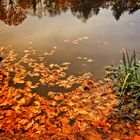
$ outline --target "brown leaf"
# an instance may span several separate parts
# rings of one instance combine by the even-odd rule
[[[33,119],[31,122],[27,124],[27,126],[23,129],[27,130],[31,128],[33,126],[34,122]]]

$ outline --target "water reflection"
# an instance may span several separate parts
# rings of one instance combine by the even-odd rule
[[[8,1],[2,0],[0,2],[0,19],[6,23],[6,24],[11,25],[15,25],[15,26],[20,24],[21,23],[23,22],[26,17],[26,10],[25,10],[21,7],[20,7],[18,2],[11,0],[6,0]]]
[[[140,9],[140,4],[139,0],[112,0],[114,1],[108,0],[0,0],[0,20],[9,25],[18,25],[24,21],[26,19],[27,15],[38,16],[36,17],[41,18],[44,16],[49,16],[53,17],[69,10],[70,10],[72,14],[85,23],[91,16],[99,14],[100,10],[103,9],[111,9],[112,13],[116,20],[119,20],[122,14],[126,12],[130,14],[132,14],[136,11]]]

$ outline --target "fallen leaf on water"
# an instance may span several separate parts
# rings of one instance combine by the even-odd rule
[[[19,83],[21,84],[25,82],[21,77],[15,77],[13,78],[14,84]]]
[[[23,139],[27,136],[30,139],[37,139],[41,138],[46,139],[87,139],[89,138],[94,139],[102,137],[104,138],[104,133],[106,138],[106,139],[121,138],[125,138],[125,136],[132,138],[139,139],[138,133],[139,129],[139,124],[135,125],[121,121],[116,123],[117,119],[116,118],[110,119],[110,114],[113,110],[117,103],[112,87],[113,85],[112,81],[100,81],[96,83],[92,79],[92,73],[85,73],[82,75],[77,76],[73,75],[67,75],[67,71],[69,68],[70,62],[64,62],[60,64],[47,64],[43,61],[39,63],[36,59],[31,57],[33,52],[36,53],[36,51],[31,48],[26,51],[24,56],[18,61],[17,56],[12,50],[6,59],[6,60],[1,69],[0,67],[0,127],[1,131],[10,134],[10,138],[17,139],[21,139],[17,136],[21,136]],[[15,88],[9,81],[9,76],[12,72],[13,76],[13,80],[17,83],[18,82],[24,81],[24,87],[20,88],[20,86]],[[62,88],[67,88],[68,92],[49,91],[48,86],[52,86],[62,89],[58,86],[62,86]],[[48,89],[46,91],[43,88],[43,92],[46,92],[46,98],[39,95],[42,91],[37,89],[41,87]],[[92,62],[92,58],[82,57],[79,56],[78,58],[85,62],[87,61]],[[38,55],[40,57],[44,57],[46,58],[49,53],[44,52]],[[36,94],[32,88],[38,88],[34,90],[37,92]],[[114,132],[113,128],[118,131]],[[74,83],[77,87],[73,87]],[[123,136],[120,132],[124,132]],[[115,122],[118,126],[116,128]],[[95,133],[97,136],[93,137]],[[68,88],[72,88],[69,91]],[[0,136],[2,139],[1,134],[0,132]]]
[[[102,44],[106,45],[109,43],[105,42]]]
[[[26,101],[24,97],[22,98],[21,99],[17,101],[19,105],[22,105],[26,103]]]
[[[90,58],[85,62],[90,63],[94,61]]]
[[[73,44],[78,45],[79,43],[80,42],[74,41],[73,40]]]
[[[64,40],[64,42],[70,42],[70,40]]]
[[[28,123],[24,129],[27,130],[31,128],[33,126],[34,122],[33,120],[29,123]]]
[[[44,61],[45,57],[39,57],[40,62],[41,61]]]
[[[56,45],[55,47],[54,45],[53,49],[57,49]]]
[[[82,57],[78,56],[77,59],[82,59]]]
[[[40,102],[38,101],[34,101],[34,104],[38,106],[40,106]]]
[[[84,39],[88,39],[88,36],[83,36],[85,37],[81,37]]]
[[[85,57],[82,59],[86,60],[89,58]]]
[[[70,65],[72,63],[68,62],[63,62],[62,65]]]
[[[140,140],[140,136],[136,135],[138,136],[134,136],[133,140]]]
[[[25,53],[29,53],[31,51],[27,50],[24,50]]]
[[[34,43],[30,41],[29,44],[33,44]]]

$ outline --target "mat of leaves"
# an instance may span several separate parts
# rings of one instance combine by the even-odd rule
[[[139,125],[135,125],[128,121],[123,121],[116,119],[116,115],[111,115],[111,113],[118,101],[116,99],[112,89],[112,82],[107,79],[103,81],[96,83],[88,77],[90,75],[76,77],[65,80],[61,79],[66,73],[64,71],[67,67],[67,63],[62,64],[62,66],[54,65],[47,67],[42,63],[38,64],[35,60],[28,57],[28,50],[27,52],[21,60],[16,62],[16,55],[12,52],[10,52],[8,57],[3,63],[2,67],[0,70],[0,139],[21,140],[33,139],[36,140],[42,139],[55,140],[69,139],[76,140],[89,140],[112,139],[116,140],[121,139],[139,139],[139,131],[140,127]],[[59,86],[63,86],[67,88],[71,87],[75,83],[80,84],[76,89],[70,92],[65,93],[59,92],[53,92],[51,91],[47,93],[47,98],[39,96],[39,93],[33,93],[31,88],[36,88],[39,86],[47,84],[54,85],[55,83]],[[26,76],[34,77],[39,76],[37,84],[32,82],[26,79]],[[23,88],[15,88],[12,83],[24,84]],[[24,63],[33,68],[28,70],[22,63]],[[10,75],[12,72],[14,75],[12,81]],[[55,67],[56,69],[50,70],[51,67]]]

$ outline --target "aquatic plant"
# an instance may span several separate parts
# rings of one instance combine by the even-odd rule
[[[140,62],[136,57],[136,52],[134,49],[132,55],[129,54],[127,50],[123,50],[122,53],[122,59],[120,65],[116,66],[108,66],[106,67],[106,71],[105,76],[110,77],[114,82],[114,87],[117,92],[116,92],[119,97],[121,97],[127,95],[131,96],[131,97],[136,99],[137,101],[140,97]]]

